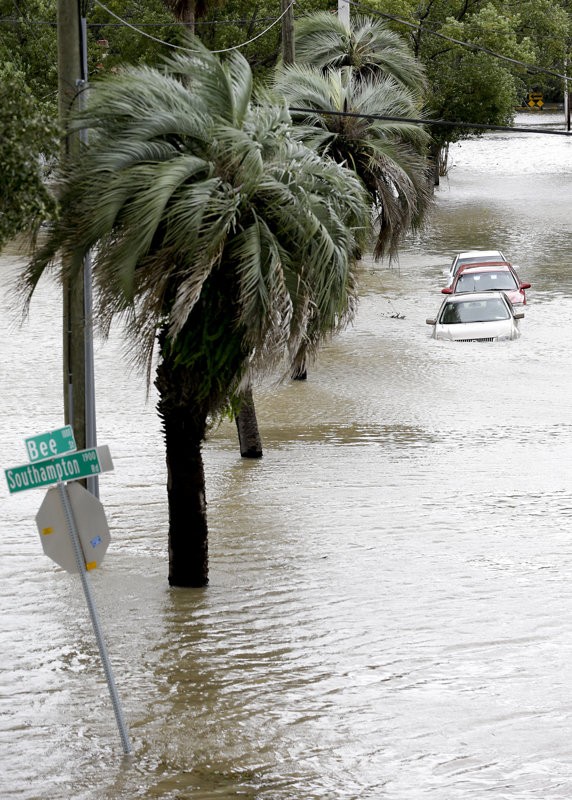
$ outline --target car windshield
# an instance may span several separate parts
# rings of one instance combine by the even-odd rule
[[[468,300],[460,302],[450,302],[446,303],[442,311],[440,321],[443,324],[453,324],[479,322],[487,322],[507,319],[511,316],[507,306],[500,298],[489,298],[491,299],[473,300],[475,301]]]
[[[499,271],[497,272],[489,272],[462,274],[459,276],[455,290],[457,292],[474,292],[504,290],[513,290],[518,289],[518,285],[513,275],[510,271]]]

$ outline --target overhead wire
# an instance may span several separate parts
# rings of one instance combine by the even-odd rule
[[[290,111],[324,115],[346,116],[369,119],[377,119],[387,121],[406,122],[431,126],[442,126],[462,128],[476,130],[490,130],[529,133],[537,133],[570,136],[570,132],[550,129],[528,127],[501,126],[426,118],[420,119],[363,114],[330,110],[290,108]],[[412,23],[397,16],[384,13],[366,6],[354,0],[346,0],[348,4],[373,15],[392,20],[413,28],[418,29],[461,46],[482,51],[497,58],[511,62],[524,67],[528,70],[551,75],[567,81],[571,78],[551,70],[507,57],[483,46],[455,39],[435,31],[419,23]]]
[[[408,27],[413,28],[466,48],[483,52],[536,73],[545,74],[565,80],[572,80],[570,76],[536,65],[506,56],[482,45],[461,40],[446,35],[420,23],[414,23],[396,15],[386,13],[369,7],[355,0],[346,0],[350,5],[369,14],[393,21]],[[100,0],[93,0],[96,4],[118,21],[115,25],[125,26],[145,37],[171,48],[177,49],[188,50],[187,48],[173,44],[140,30],[145,27],[177,27],[185,24],[178,22],[152,23],[142,23],[138,26],[133,25],[110,9]],[[211,51],[215,53],[226,52],[246,46],[262,36],[278,23],[297,1],[293,0],[280,16],[276,18],[265,17],[258,21],[274,20],[266,29],[256,36],[242,43],[229,48]],[[197,21],[196,25],[210,25],[241,24],[250,20],[241,20]],[[32,20],[27,20],[30,25],[56,25],[55,22]],[[0,23],[15,23],[19,20],[10,18],[0,18]]]
[[[528,127],[499,126],[475,123],[457,122],[439,119],[419,119],[395,117],[328,110],[290,108],[290,111],[327,115],[344,116],[428,125],[435,125],[482,130],[513,131],[528,133],[539,133],[570,136],[570,132]],[[530,71],[551,75],[567,81],[569,77],[560,73],[503,55],[481,45],[462,41],[433,30],[429,27],[420,23],[414,23],[397,16],[378,11],[353,0],[347,0],[348,4],[375,16],[379,16],[443,39],[457,45],[484,52],[492,56],[523,67]],[[120,25],[127,27],[144,37],[170,48],[191,52],[190,48],[171,43],[153,36],[130,23],[115,13],[99,0],[93,2],[118,21]],[[217,54],[228,52],[245,47],[263,36],[276,25],[293,6],[297,0],[292,0],[287,8],[266,28],[260,33],[248,40],[232,47],[210,51]]]
[[[122,24],[138,33],[144,37],[161,44],[174,49],[192,52],[190,48],[170,43],[153,36],[131,24],[116,14],[99,0],[94,0],[95,4],[97,5],[113,17],[120,21]],[[295,0],[291,0],[290,4],[287,7],[265,30],[248,40],[232,47],[216,50],[212,50],[213,53],[221,53],[228,52],[245,47],[264,35],[279,22],[295,3]]]
[[[378,120],[382,121],[403,122],[413,124],[455,127],[459,128],[526,133],[539,133],[570,136],[567,131],[560,131],[552,129],[536,128],[530,126],[524,127],[493,125],[467,122],[451,121],[440,119],[404,117],[329,110],[294,107],[289,107],[289,112],[312,114],[317,114],[325,116],[334,116]]]
[[[484,46],[469,42],[462,41],[438,32],[423,24],[410,22],[398,16],[378,11],[353,0],[346,0],[348,4],[366,12],[370,14],[394,21],[409,27],[417,29],[421,31],[461,46],[486,53],[495,57],[525,68],[529,71],[532,71],[557,77],[566,81],[571,79],[570,77],[558,72],[512,58],[496,52],[491,49]]]

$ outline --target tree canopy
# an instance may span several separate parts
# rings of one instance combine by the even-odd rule
[[[47,174],[58,147],[57,127],[53,117],[44,104],[38,104],[26,82],[26,75],[10,63],[5,63],[0,70],[0,249],[20,232],[34,232],[42,222],[50,219],[55,214],[55,200],[46,183]]]
[[[572,17],[570,0],[523,0],[517,5],[501,0],[421,0],[369,0],[368,10],[405,21],[388,20],[390,27],[407,39],[424,68],[428,84],[426,111],[432,117],[469,124],[510,124],[514,109],[531,89],[542,91],[546,100],[562,100],[563,80],[550,72],[564,74],[572,60]],[[184,25],[179,25],[162,0],[149,0],[143,5],[117,0],[107,0],[108,12],[98,4],[89,5],[87,15],[89,78],[93,81],[125,64],[157,64],[169,49],[162,42],[181,47]],[[0,60],[16,69],[19,79],[36,100],[44,119],[46,113],[57,114],[57,73],[56,6],[52,0],[0,0]],[[206,4],[196,7],[205,13],[196,20],[196,33],[211,50],[223,50],[249,41],[240,50],[251,65],[255,78],[268,78],[280,56],[281,25],[275,23],[280,11],[274,2],[264,0],[253,7],[250,0],[228,0],[223,4]],[[474,128],[448,126],[439,128],[432,125],[431,132],[439,145],[479,132]],[[306,14],[321,9],[332,27],[339,24],[326,0],[309,0],[298,17],[301,37]],[[17,129],[29,129],[24,115],[27,103],[12,108],[18,119]],[[31,158],[41,159],[37,137],[28,141]],[[494,53],[534,66],[530,68],[496,57]],[[456,43],[451,39],[486,48],[486,52]],[[361,43],[355,40],[355,54],[359,55]],[[18,159],[17,152],[8,158]]]
[[[404,20],[408,25],[395,20],[391,24],[407,36],[415,53],[425,66],[429,83],[428,110],[436,118],[466,123],[509,124],[516,108],[531,88],[541,88],[554,98],[562,98],[563,81],[541,72],[542,68],[563,74],[566,56],[570,54],[572,25],[568,0],[528,0],[515,6],[499,0],[472,0],[466,3],[455,0],[422,0],[372,0],[372,6],[385,15]],[[442,144],[479,132],[475,129],[448,127],[432,129],[434,137]],[[535,69],[519,65],[517,61],[532,65]]]

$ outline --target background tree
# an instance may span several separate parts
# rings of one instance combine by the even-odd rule
[[[300,18],[295,25],[296,62],[314,67],[323,71],[346,66],[353,67],[354,79],[377,77],[389,75],[399,84],[411,91],[422,102],[427,83],[423,66],[413,53],[404,37],[391,30],[383,19],[353,14],[348,27],[339,17],[327,12],[318,12]]]
[[[328,15],[318,14],[300,23],[295,32],[297,64],[278,68],[274,88],[284,96],[292,109],[308,109],[308,113],[297,110],[292,112],[295,119],[303,126],[299,135],[321,153],[351,167],[361,179],[369,194],[374,209],[377,235],[373,256],[395,255],[402,236],[420,223],[431,198],[425,154],[429,141],[428,134],[413,120],[419,117],[424,74],[406,46],[387,34],[385,24],[358,17],[348,27],[339,21],[331,22]],[[353,60],[357,60],[357,66],[336,66]],[[328,114],[328,109],[339,113]]]
[[[504,12],[511,15],[517,37],[529,41],[534,49],[534,64],[560,74],[569,72],[572,54],[572,7],[569,0],[525,0],[516,7],[506,6]],[[555,76],[541,72],[531,71],[524,77],[526,93],[530,90],[540,90],[547,101],[563,101],[563,81]]]
[[[17,3],[12,0],[0,0],[0,63],[4,64],[11,63],[23,77],[23,83],[43,107],[50,102],[54,117],[57,115],[57,53],[56,30],[56,4],[47,0],[21,0]]]
[[[147,367],[158,339],[159,361],[156,377],[166,447],[169,513],[169,583],[180,586],[202,586],[208,581],[208,537],[205,483],[201,449],[210,421],[231,405],[250,374],[276,367],[288,352],[297,352],[302,340],[314,351],[325,337],[344,326],[355,312],[357,292],[355,267],[358,250],[365,246],[369,219],[368,203],[360,182],[353,173],[296,141],[287,108],[263,96],[253,103],[251,70],[243,57],[234,53],[223,64],[196,41],[193,55],[175,55],[163,70],[130,68],[99,82],[91,92],[86,111],[74,124],[90,130],[90,145],[61,178],[61,217],[33,258],[23,280],[28,297],[49,266],[61,271],[60,253],[82,254],[93,248],[97,316],[105,332],[117,316],[125,320],[130,344]]]
[[[528,0],[515,6],[499,0],[473,0],[469,3],[457,3],[451,0],[436,3],[431,0],[372,0],[372,6],[387,15],[402,18],[411,25],[401,25],[396,21],[389,23],[408,38],[415,53],[425,67],[429,83],[428,110],[431,116],[453,122],[503,125],[512,123],[515,106],[520,104],[531,86],[552,84],[554,79],[538,77],[542,73],[496,57],[492,54],[456,44],[434,34],[440,34],[464,42],[481,46],[508,58],[562,72],[564,55],[569,48],[571,18],[567,0]],[[450,143],[468,136],[480,135],[477,128],[448,126],[431,128],[435,143],[433,156],[438,163],[441,150]]]
[[[185,0],[163,0],[165,6],[174,16],[177,20],[185,25],[193,35],[195,32],[195,27],[196,19],[205,16],[208,9],[222,4],[224,0]]]
[[[5,63],[0,69],[0,249],[20,232],[35,232],[41,223],[51,218],[55,212],[55,200],[46,182],[47,175],[58,148],[57,129],[52,116],[44,106],[37,103],[26,83],[26,76],[11,63]]]

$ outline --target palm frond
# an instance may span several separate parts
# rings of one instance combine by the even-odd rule
[[[354,68],[359,79],[375,76],[389,75],[401,85],[410,89],[419,101],[427,86],[424,69],[420,61],[414,57],[405,40],[387,26],[385,21],[361,15],[353,16],[349,25],[338,17],[326,12],[317,12],[297,20],[295,30],[296,62],[317,68],[322,71],[350,66]]]
[[[426,152],[430,139],[428,133],[416,122],[419,115],[414,94],[399,84],[390,76],[357,79],[354,68],[329,69],[323,73],[314,68],[295,66],[280,69],[276,78],[276,89],[283,93],[291,107],[311,110],[302,112],[292,112],[295,119],[299,119],[302,127],[299,135],[303,141],[334,160],[355,170],[366,188],[375,207],[378,233],[374,251],[375,257],[394,256],[406,230],[420,224],[432,198],[427,169]],[[401,119],[378,119],[374,117],[397,117]]]

